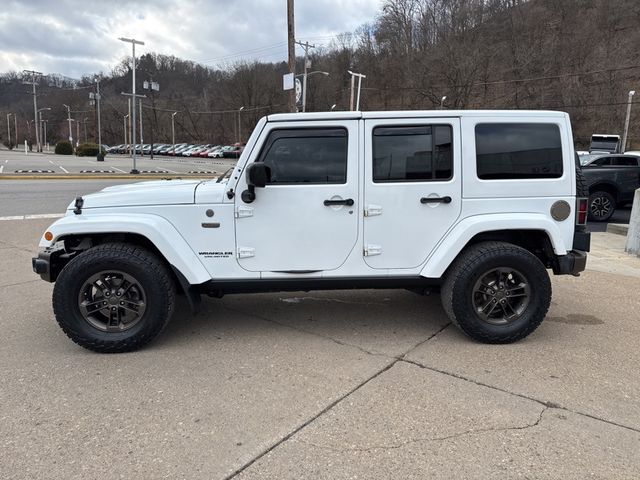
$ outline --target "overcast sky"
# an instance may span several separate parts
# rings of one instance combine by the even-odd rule
[[[158,52],[213,65],[241,60],[281,61],[286,59],[286,0],[2,0],[0,15],[0,72],[15,70],[32,69],[46,73],[58,73],[74,78],[101,71],[107,72],[125,56],[131,54],[131,45],[118,41],[118,37],[136,38],[147,43],[136,48],[136,54]],[[296,0],[296,38],[320,45],[327,45],[333,36],[343,32],[351,32],[364,23],[373,21],[380,8],[381,0]]]

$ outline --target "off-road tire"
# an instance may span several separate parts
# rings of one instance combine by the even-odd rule
[[[58,277],[53,290],[53,309],[57,322],[68,337],[82,347],[101,353],[116,353],[132,351],[141,348],[161,333],[168,323],[172,315],[175,302],[175,284],[167,267],[157,256],[145,249],[134,245],[123,243],[105,243],[92,248],[76,256],[63,268]],[[90,324],[81,314],[78,299],[81,289],[89,277],[104,270],[116,270],[125,272],[135,278],[144,289],[146,297],[145,310],[138,323],[128,330],[116,332],[101,331]]]
[[[453,324],[474,340],[484,343],[499,344],[511,343],[524,338],[533,332],[544,319],[550,304],[552,291],[549,276],[542,262],[527,250],[512,244],[497,241],[479,243],[469,247],[461,253],[448,270],[440,292],[443,308]],[[531,290],[528,305],[519,318],[510,323],[502,325],[496,325],[486,322],[477,314],[473,304],[473,289],[476,282],[483,274],[493,268],[503,267],[516,269],[527,278]]]
[[[586,179],[580,166],[576,166],[576,196],[582,198],[589,198],[589,190],[587,184]]]
[[[609,220],[615,211],[616,205],[617,205],[616,200],[613,195],[608,192],[604,191],[594,191],[589,197],[589,219],[593,221],[600,222],[604,222]],[[605,214],[596,216],[592,212],[592,206],[593,202],[599,200],[602,202],[608,202],[610,206],[610,210]]]

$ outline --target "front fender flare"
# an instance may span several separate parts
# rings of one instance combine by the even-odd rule
[[[440,278],[449,266],[475,235],[486,232],[509,230],[531,230],[544,231],[549,238],[554,251],[556,255],[565,255],[567,251],[561,232],[557,225],[545,215],[532,213],[528,214],[496,214],[471,216],[464,219],[455,225],[438,244],[429,257],[420,275],[429,278]]]
[[[41,248],[51,247],[58,241],[69,235],[87,235],[96,234],[127,233],[138,234],[148,239],[157,248],[167,261],[185,277],[192,286],[209,281],[211,277],[196,254],[185,239],[168,220],[158,215],[130,213],[124,214],[119,213],[89,214],[85,211],[82,215],[68,215],[54,222],[46,231],[53,233],[53,239],[49,241],[42,237],[39,244]]]

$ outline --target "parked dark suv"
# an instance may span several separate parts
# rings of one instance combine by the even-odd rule
[[[616,208],[632,202],[635,190],[640,188],[640,157],[635,155],[611,154],[595,158],[582,167],[583,172],[589,192],[589,205],[590,219],[596,221],[607,221],[613,214]]]

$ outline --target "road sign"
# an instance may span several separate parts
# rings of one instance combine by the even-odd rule
[[[288,91],[286,90],[290,90],[294,88],[294,75],[293,73],[283,74],[283,90]]]

